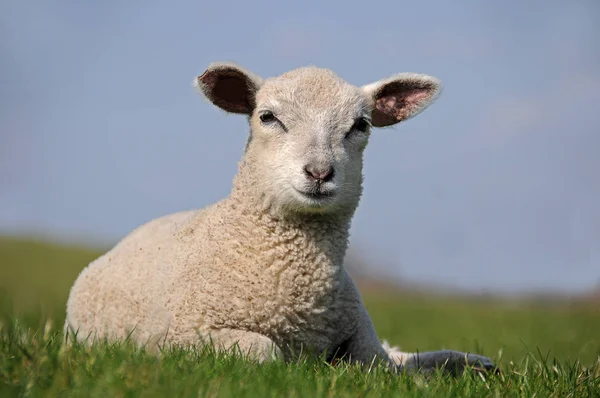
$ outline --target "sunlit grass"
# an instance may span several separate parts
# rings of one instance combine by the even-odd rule
[[[63,334],[43,327],[28,329],[15,325],[5,325],[0,333],[0,395],[60,396],[66,393],[77,396],[230,396],[234,397],[253,396],[263,397],[276,396],[430,396],[435,397],[458,396],[538,396],[549,397],[582,396],[591,397],[600,395],[600,361],[584,367],[580,362],[557,361],[537,354],[528,354],[516,363],[504,363],[501,375],[479,374],[469,371],[455,377],[439,373],[423,376],[396,374],[384,368],[374,367],[366,370],[344,364],[332,366],[318,360],[302,360],[288,364],[277,362],[262,364],[252,363],[234,355],[216,355],[210,348],[196,351],[173,349],[164,352],[159,356],[151,355],[126,343],[109,344],[100,343],[88,348],[77,344],[65,350],[62,345]]]

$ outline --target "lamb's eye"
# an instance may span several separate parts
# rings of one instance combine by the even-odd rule
[[[369,125],[368,121],[364,118],[360,117],[362,118],[357,119],[354,124],[352,129],[356,131],[362,132],[366,132],[369,126]]]
[[[350,136],[352,133],[357,132],[365,133],[368,129],[370,124],[368,120],[362,117],[361,117],[355,120],[355,122],[347,134],[346,137]]]
[[[260,121],[264,124],[269,124],[274,122],[278,120],[277,119],[272,112],[266,111],[268,112],[261,113],[259,117]]]

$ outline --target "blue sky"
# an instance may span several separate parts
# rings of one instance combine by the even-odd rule
[[[247,122],[241,117],[224,114],[192,91],[191,80],[213,61],[234,60],[266,78],[306,64],[330,68],[353,84],[361,85],[401,71],[425,72],[443,79],[444,91],[440,99],[420,116],[396,127],[374,132],[365,156],[365,193],[352,228],[351,247],[370,259],[372,273],[422,282],[430,281],[475,290],[555,289],[579,292],[600,283],[600,5],[595,1],[431,1],[421,2],[381,1],[370,7],[363,2],[274,2],[122,1],[84,2],[51,0],[5,1],[0,6],[0,233],[38,233],[58,239],[114,243],[142,222],[171,212],[205,206],[227,195],[247,134]]]

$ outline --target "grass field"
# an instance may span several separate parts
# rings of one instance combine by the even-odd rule
[[[393,292],[364,292],[364,298],[380,336],[408,351],[422,351],[446,348],[477,352],[492,357],[501,366],[502,374],[497,376],[466,373],[456,378],[441,375],[419,376],[395,375],[384,369],[376,368],[366,371],[343,365],[332,367],[318,360],[305,360],[290,364],[275,363],[256,365],[234,357],[218,357],[208,350],[197,352],[170,351],[157,358],[125,344],[97,345],[89,349],[78,347],[68,351],[61,350],[62,336],[60,332],[68,290],[80,270],[99,253],[95,251],[8,238],[0,239],[0,396],[235,396],[399,396],[561,396],[600,396],[600,304],[589,301],[567,301],[548,304],[520,301],[490,300],[480,301],[448,296],[431,296]]]

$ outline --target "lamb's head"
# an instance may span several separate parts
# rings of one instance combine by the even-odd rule
[[[228,112],[249,115],[251,131],[243,163],[252,169],[254,187],[268,205],[278,211],[298,213],[317,212],[353,211],[358,204],[362,191],[363,152],[367,144],[372,127],[390,126],[416,115],[426,108],[437,96],[440,90],[439,80],[426,75],[409,73],[400,74],[360,87],[348,84],[329,70],[312,67],[296,69],[275,78],[263,79],[231,63],[212,64],[194,83],[213,104]]]

